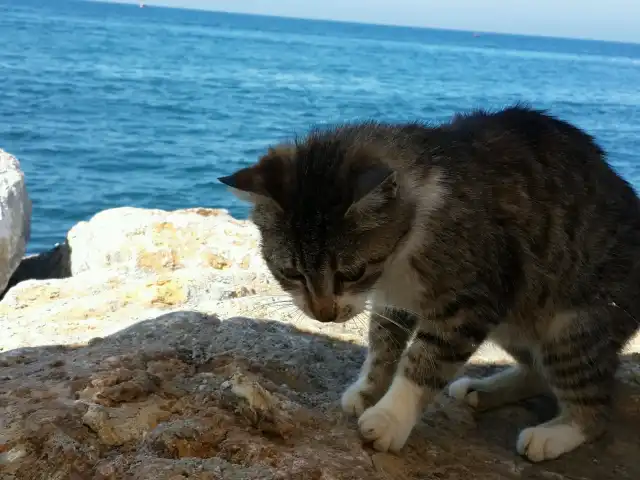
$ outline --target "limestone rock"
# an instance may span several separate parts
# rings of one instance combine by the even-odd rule
[[[72,276],[89,270],[110,269],[133,275],[143,275],[149,272],[171,271],[186,268],[211,268],[217,270],[226,270],[232,267],[253,270],[265,268],[260,255],[256,255],[259,239],[258,231],[251,222],[236,220],[223,210],[197,208],[170,212],[125,207],[102,211],[87,222],[81,222],[73,227],[68,234],[67,239],[71,250],[70,265]]]
[[[27,192],[24,175],[17,159],[6,152],[0,149],[0,292],[4,291],[12,274],[18,266],[26,250],[26,246],[30,235],[30,226],[32,205]]]

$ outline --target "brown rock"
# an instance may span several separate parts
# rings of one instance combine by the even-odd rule
[[[6,353],[0,361],[5,379],[0,385],[2,407],[0,445],[0,479],[28,480],[57,478],[98,479],[346,479],[455,480],[466,479],[639,479],[640,467],[635,462],[638,442],[640,386],[630,382],[622,384],[625,390],[610,436],[554,461],[535,466],[520,458],[513,450],[517,430],[538,420],[542,400],[472,416],[472,421],[459,412],[465,407],[445,401],[418,426],[400,455],[376,453],[360,440],[354,420],[342,414],[338,405],[339,394],[356,374],[364,352],[360,345],[336,339],[341,327],[333,326],[329,336],[313,333],[314,322],[307,323],[306,332],[278,322],[234,318],[222,321],[198,312],[169,313],[137,324],[90,345],[78,347],[38,347]],[[494,367],[474,366],[472,372],[480,373]],[[628,370],[625,362],[621,379]]]
[[[98,404],[91,405],[81,419],[85,425],[95,432],[102,443],[108,446],[119,446],[139,440],[162,421],[171,417],[166,404],[160,403],[154,398],[146,402],[137,402],[131,405],[121,405],[116,408],[105,407]]]

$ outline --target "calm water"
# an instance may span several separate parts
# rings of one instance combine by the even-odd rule
[[[247,210],[215,182],[218,176],[253,161],[267,144],[303,131],[312,125],[368,117],[390,120],[445,119],[457,110],[479,107],[498,107],[521,99],[549,109],[595,134],[621,173],[640,186],[640,45],[635,45],[495,35],[474,36],[468,33],[293,20],[118,5],[46,0],[0,0],[0,147],[20,157],[34,204],[31,253],[52,247],[73,224],[105,208],[127,205],[168,209],[196,206],[227,207],[236,216],[244,216]]]

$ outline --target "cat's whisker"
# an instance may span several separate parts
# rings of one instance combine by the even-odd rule
[[[422,321],[422,320],[426,320],[422,313],[419,313],[411,309],[402,306],[389,303],[385,303],[383,306],[384,308],[401,312],[406,313],[415,317],[419,320]]]
[[[393,318],[392,316],[388,316],[381,313],[381,312],[376,311],[374,312],[367,312],[373,315],[375,315],[391,323],[410,335],[412,333],[412,329],[410,329],[400,323],[394,319]]]
[[[260,295],[258,296],[252,296],[238,297],[240,298],[257,302],[273,302],[292,301],[290,296],[277,296],[277,297],[265,295]]]
[[[264,308],[275,307],[285,305],[292,305],[291,302],[287,302],[284,301],[280,302],[256,302],[251,304],[258,308]]]
[[[252,308],[255,311],[268,311],[266,312],[277,310],[275,309],[288,308],[296,308],[292,305],[290,305],[285,303],[281,304],[277,304],[265,303],[266,304],[258,305],[253,305]]]
[[[282,314],[286,314],[293,311],[298,310],[294,305],[286,304],[279,305],[257,306],[246,312],[251,315],[257,315],[255,314],[266,315],[267,317],[271,317]]]

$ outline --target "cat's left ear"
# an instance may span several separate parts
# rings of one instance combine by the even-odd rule
[[[256,164],[239,170],[228,176],[217,178],[220,182],[230,187],[236,196],[241,199],[256,204],[260,202],[271,202],[280,209],[285,209],[286,191],[293,174],[293,150],[287,146],[280,146],[275,148],[270,148],[267,154],[262,157]]]
[[[397,173],[388,167],[383,165],[376,165],[359,174],[356,179],[353,200],[345,215],[348,215],[355,212],[362,212],[376,210],[395,198],[398,190]]]

